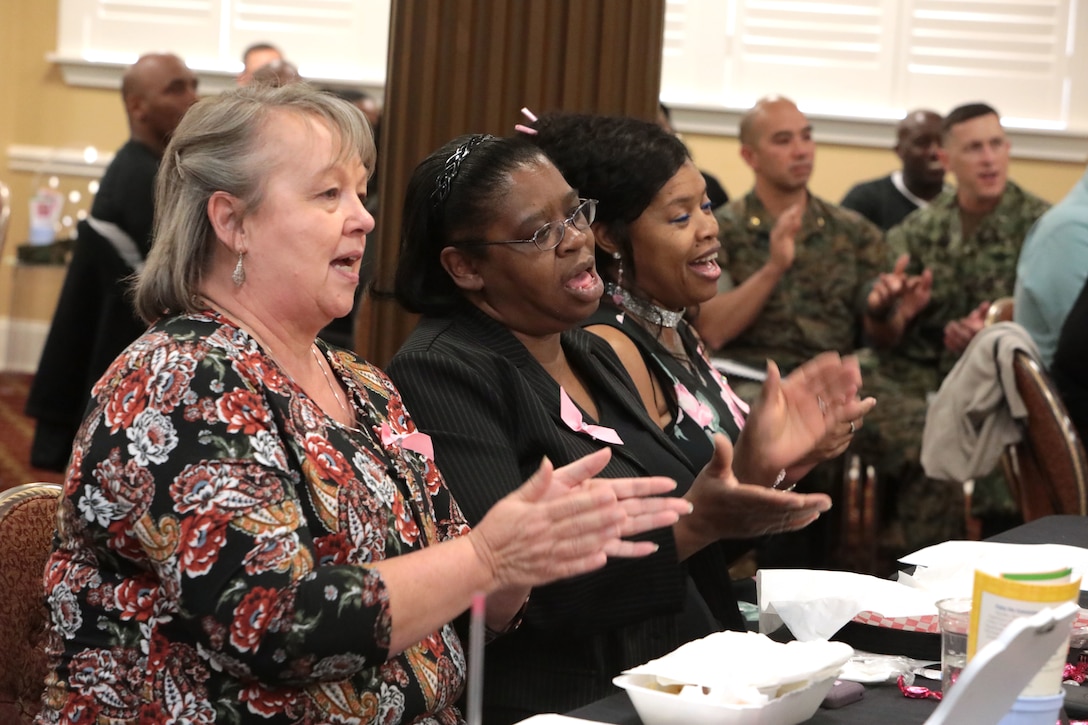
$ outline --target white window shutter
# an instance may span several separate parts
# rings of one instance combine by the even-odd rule
[[[145,52],[167,51],[177,53],[194,69],[236,72],[241,66],[241,54],[248,44],[267,41],[280,47],[306,78],[384,83],[389,31],[390,0],[59,0],[58,57],[129,63]]]
[[[791,97],[806,110],[828,116],[896,118],[910,108],[927,107],[944,113],[960,103],[982,100],[996,107],[1008,123],[1027,127],[1088,129],[1088,43],[1088,0],[667,0],[662,97],[696,105],[743,110],[764,94],[779,93]]]
[[[738,2],[730,84],[732,93],[747,104],[769,92],[786,95],[808,108],[827,113],[851,114],[869,113],[888,107],[893,92],[894,48],[885,41],[895,33],[897,14],[895,0],[837,0],[833,2],[814,2],[802,0],[748,0]]]
[[[996,107],[1003,116],[1036,122],[1065,124],[1069,119],[1065,91],[1070,69],[1067,42],[1071,29],[1070,0],[991,1],[983,3],[966,0],[914,0],[904,34],[908,41],[900,68],[906,98],[911,105],[930,105],[940,108],[949,108],[967,101],[982,100]],[[1081,57],[1086,58],[1085,49],[1081,49]]]

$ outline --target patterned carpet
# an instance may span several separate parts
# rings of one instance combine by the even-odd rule
[[[35,422],[24,414],[24,407],[33,375],[16,373],[0,373],[0,490],[30,482],[39,481],[62,483],[64,474],[32,467],[29,463],[29,452]]]

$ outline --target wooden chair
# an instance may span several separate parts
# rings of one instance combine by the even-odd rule
[[[1088,515],[1088,463],[1082,443],[1049,376],[1029,354],[1019,351],[1014,356],[1013,366],[1017,389],[1023,399],[1028,411],[1023,438],[1020,443],[1008,447],[1003,454],[1003,466],[1011,491],[1018,502],[1025,522],[1052,514],[1069,514]]]
[[[31,722],[39,709],[46,671],[46,660],[42,645],[48,617],[43,594],[43,574],[53,537],[57,504],[62,490],[59,485],[48,483],[29,483],[0,492],[0,722],[13,725]]]
[[[1013,297],[1003,297],[991,302],[984,319],[984,324],[988,326],[1000,322],[1013,321],[1014,301]]]

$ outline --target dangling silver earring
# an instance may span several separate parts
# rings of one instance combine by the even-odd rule
[[[622,256],[619,251],[613,251],[610,256],[616,261],[616,281],[614,285],[610,283],[606,285],[606,292],[610,290],[613,303],[622,310],[616,319],[622,323],[624,318],[624,306],[625,294],[622,286],[623,278],[623,265]]]
[[[611,255],[613,259],[617,261],[617,286],[622,286],[623,278],[623,265],[622,256],[619,251],[614,251]]]
[[[237,263],[231,276],[232,281],[236,287],[240,287],[245,282],[246,278],[243,262],[245,252],[239,252]]]

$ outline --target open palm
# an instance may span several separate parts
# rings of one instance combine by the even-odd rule
[[[802,365],[783,379],[774,361],[768,361],[768,374],[759,398],[754,405],[737,446],[737,458],[744,470],[777,471],[812,457],[814,452],[823,448],[824,441],[842,435],[838,427],[864,415],[872,406],[872,400],[859,400],[857,394],[862,379],[856,357],[841,358],[837,353],[823,353]]]

